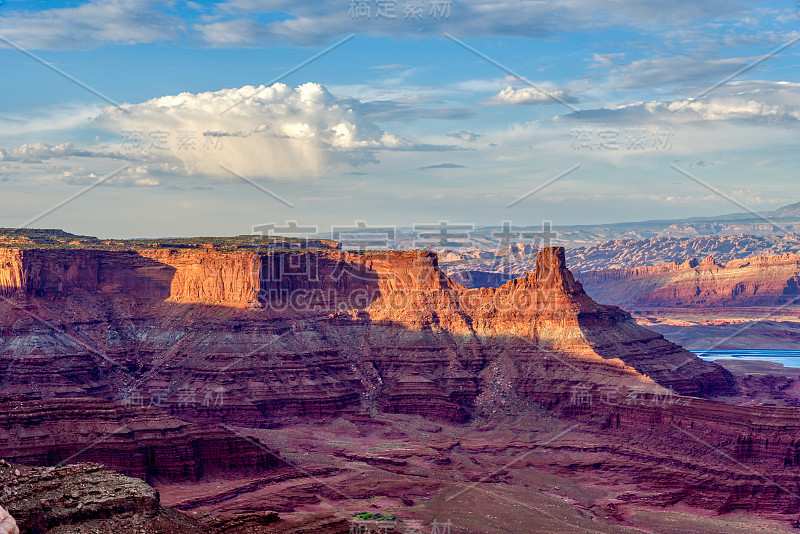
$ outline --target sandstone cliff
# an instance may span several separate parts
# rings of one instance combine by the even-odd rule
[[[563,249],[546,249],[539,254],[536,270],[497,289],[469,290],[452,281],[439,267],[436,255],[429,252],[350,253],[332,250],[277,251],[264,253],[195,250],[103,251],[32,250],[9,252],[7,293],[15,296],[2,304],[0,355],[4,363],[0,384],[6,392],[40,395],[45,398],[97,396],[122,402],[156,404],[179,418],[267,426],[288,416],[319,417],[377,407],[388,412],[412,413],[451,420],[464,420],[476,409],[489,409],[498,403],[551,401],[584,382],[623,387],[669,388],[687,395],[717,395],[731,392],[731,375],[640,327],[622,310],[592,302],[566,268]]]
[[[657,307],[703,307],[782,306],[800,300],[800,254],[786,254],[775,256],[756,256],[745,259],[733,260],[721,265],[710,256],[701,261],[695,259],[680,263],[675,262],[652,266],[646,266],[617,270],[604,270],[579,273],[579,277],[593,298],[630,309]]]
[[[436,255],[428,252],[349,253],[335,250],[244,252],[150,250],[143,252],[25,250],[9,253],[2,278],[7,296],[0,304],[0,390],[7,393],[0,410],[0,454],[27,463],[51,464],[75,459],[101,461],[136,477],[191,481],[213,472],[247,472],[281,465],[262,448],[215,423],[263,430],[342,417],[356,422],[405,413],[443,421],[461,429],[466,421],[490,419],[494,414],[543,413],[580,428],[595,441],[572,443],[544,440],[532,447],[555,450],[566,472],[595,471],[598,467],[650,490],[630,499],[658,506],[684,501],[718,511],[762,508],[785,511],[797,508],[793,495],[779,489],[796,483],[800,445],[797,409],[740,407],[704,399],[733,393],[731,375],[718,366],[702,361],[652,331],[638,326],[624,310],[594,302],[566,268],[563,248],[547,248],[538,255],[536,269],[498,288],[466,289],[441,271]],[[445,464],[469,450],[468,442],[443,446],[435,461]],[[715,449],[739,461],[735,468],[712,457]],[[685,268],[712,272],[722,268],[710,261]],[[773,473],[776,482],[765,481],[753,471]],[[403,469],[403,462],[387,461],[387,469]]]
[[[118,251],[39,249],[20,250],[16,249],[0,249],[0,296],[9,297],[14,295],[49,298],[66,295],[78,291],[95,295],[124,295],[145,299],[246,306],[253,301],[258,292],[258,255],[250,252],[223,252],[212,250],[162,250]]]

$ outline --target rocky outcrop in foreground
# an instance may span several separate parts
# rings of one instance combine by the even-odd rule
[[[3,460],[0,464],[0,502],[14,518],[20,530],[2,530],[6,523],[0,522],[0,532],[17,533],[49,532],[67,534],[86,532],[119,532],[197,534],[205,531],[197,521],[185,515],[161,506],[158,493],[141,480],[126,477],[105,469],[98,464],[80,464],[55,468],[45,468],[13,465]]]
[[[19,534],[19,529],[15,520],[3,507],[0,507],[0,534]]]

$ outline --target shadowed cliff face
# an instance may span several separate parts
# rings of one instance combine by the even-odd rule
[[[143,299],[166,299],[170,297],[171,285],[176,269],[166,263],[152,259],[140,253],[81,250],[26,250],[0,249],[0,296],[7,297],[16,296],[20,298],[33,297],[54,298],[77,291],[92,294],[123,294]]]

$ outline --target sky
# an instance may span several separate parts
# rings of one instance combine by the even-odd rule
[[[0,227],[60,228],[78,234],[117,238],[248,234],[258,225],[291,221],[323,231],[364,221],[369,226],[411,227],[416,224],[537,225],[544,220],[563,225],[678,218],[771,209],[800,200],[798,129],[800,125],[800,18],[796,1],[578,0],[552,1],[345,0],[308,2],[232,0],[214,2],[125,0],[55,2],[2,0],[0,7]]]

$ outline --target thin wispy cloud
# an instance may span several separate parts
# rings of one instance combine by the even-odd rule
[[[304,45],[317,45],[353,32],[371,36],[438,36],[445,31],[474,37],[499,36],[533,38],[545,38],[564,32],[590,32],[604,27],[625,26],[648,30],[655,23],[681,28],[688,20],[738,20],[749,6],[747,1],[724,2],[717,0],[698,2],[682,0],[668,4],[644,1],[630,2],[619,0],[600,4],[586,0],[564,3],[511,1],[500,3],[479,2],[453,3],[436,17],[411,17],[400,8],[393,17],[374,17],[377,6],[372,6],[369,16],[352,14],[347,4],[333,0],[310,3],[279,0],[266,3],[228,1],[197,7],[188,6],[195,19],[171,3],[161,3],[150,0],[115,0],[111,2],[94,0],[74,5],[35,10],[10,3],[5,5],[0,22],[0,34],[30,49],[82,49],[109,44],[123,45],[159,42],[201,42],[210,47],[268,47],[287,42]],[[260,20],[260,16],[271,12],[284,14],[278,20]]]
[[[457,169],[466,168],[462,165],[451,163],[440,163],[442,164],[437,164],[420,167],[418,170],[423,170],[444,169]]]

